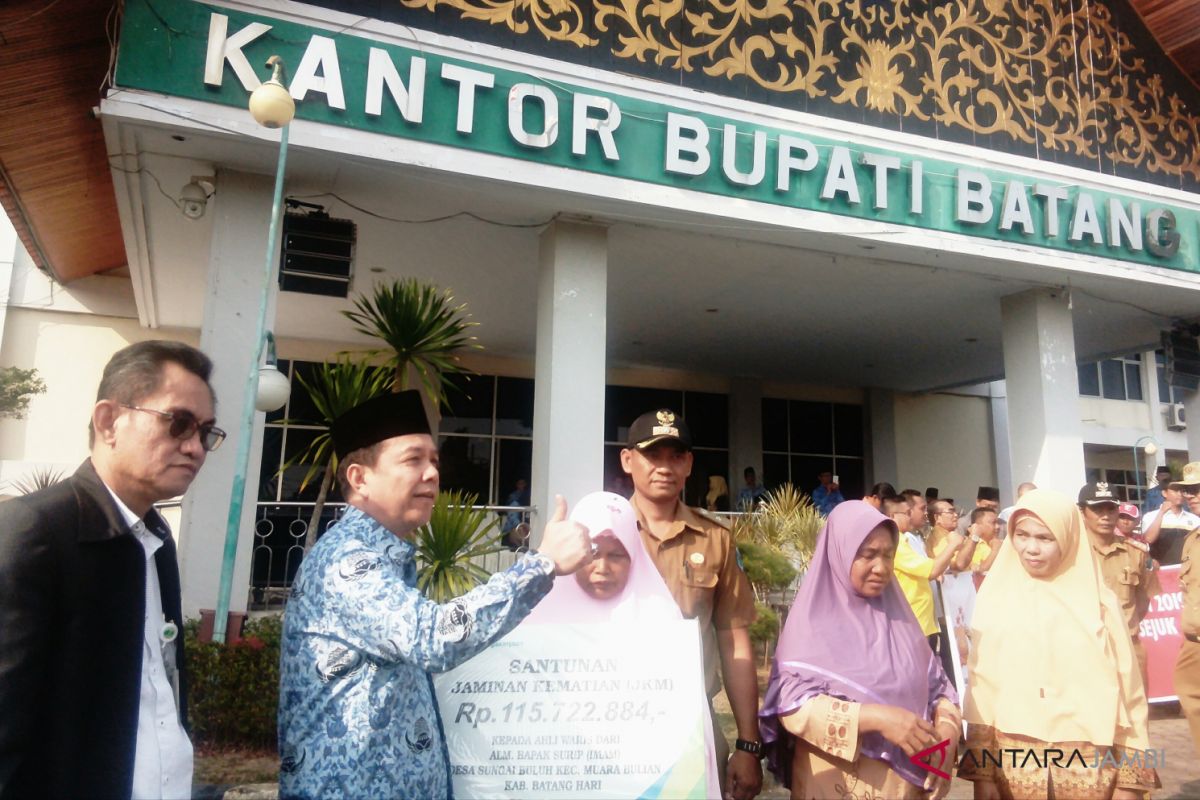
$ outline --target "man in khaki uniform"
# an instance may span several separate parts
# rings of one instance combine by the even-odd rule
[[[714,722],[715,741],[721,774],[722,792],[738,800],[751,800],[762,789],[761,746],[757,717],[758,705],[757,675],[748,626],[756,619],[752,590],[740,566],[732,534],[722,522],[700,510],[687,507],[679,498],[692,468],[691,435],[684,421],[668,408],[641,415],[630,427],[628,447],[621,452],[622,469],[631,477],[635,489],[631,502],[638,515],[643,542],[685,617],[698,620],[702,636],[706,686],[710,700],[720,689],[716,663],[719,655],[724,684],[737,725],[738,737],[734,754],[728,758],[728,744]]]
[[[1156,579],[1148,567],[1148,554],[1123,537],[1115,535],[1119,509],[1118,498],[1106,482],[1087,483],[1079,492],[1078,502],[1093,550],[1096,554],[1104,582],[1117,596],[1137,656],[1144,685],[1148,685],[1148,665],[1146,652],[1139,639],[1139,625],[1149,609],[1150,597],[1158,593]]]
[[[1184,636],[1174,674],[1175,690],[1189,724],[1196,751],[1200,755],[1200,528],[1196,528],[1185,538],[1179,579],[1182,592],[1181,627]],[[1192,513],[1200,514],[1200,462],[1191,462],[1184,467],[1181,481],[1170,484],[1181,489]]]

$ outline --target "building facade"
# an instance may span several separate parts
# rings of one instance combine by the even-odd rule
[[[290,373],[370,345],[340,313],[376,282],[414,276],[448,288],[471,310],[483,350],[466,358],[477,375],[440,418],[445,484],[503,505],[518,479],[530,479],[536,518],[556,492],[571,498],[621,481],[616,455],[636,414],[665,405],[681,411],[697,435],[691,502],[703,496],[709,475],[724,475],[735,495],[745,466],[754,466],[768,486],[790,481],[807,490],[830,468],[852,496],[880,479],[970,502],[978,485],[999,485],[1005,503],[1023,479],[1073,493],[1088,476],[1107,479],[1135,498],[1154,465],[1200,453],[1200,433],[1181,425],[1197,399],[1161,381],[1156,352],[1161,333],[1200,318],[1200,92],[1172,65],[1123,1],[934,4],[797,2],[734,13],[718,5],[433,0],[345,3],[126,1],[111,84],[98,104],[128,269],[57,286],[17,252],[0,354],[5,363],[40,367],[51,385],[25,422],[0,422],[4,477],[30,463],[81,459],[84,443],[63,440],[61,419],[86,416],[95,376],[64,355],[86,341],[89,365],[128,340],[166,334],[197,343],[214,357],[221,421],[235,417],[255,347],[254,313],[265,290],[284,368]],[[232,607],[248,603],[251,583],[286,582],[307,490],[284,464],[312,435],[300,389],[295,381],[289,407],[255,421],[247,496]],[[262,286],[279,132],[257,127],[245,108],[269,55],[282,56],[298,111],[288,133],[285,192],[295,219],[321,214],[353,223],[353,258],[343,275],[293,272]],[[181,556],[188,611],[214,605],[236,441],[213,455],[181,507]],[[283,554],[267,568],[252,562],[256,546]],[[180,202],[189,183],[203,188],[200,207]]]

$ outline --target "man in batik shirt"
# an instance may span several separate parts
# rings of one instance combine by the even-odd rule
[[[339,461],[338,476],[350,509],[308,552],[295,579],[284,622],[279,713],[280,793],[283,798],[441,798],[450,796],[449,763],[430,674],[457,666],[515,627],[550,589],[555,575],[573,573],[591,553],[586,529],[568,521],[562,498],[537,553],[524,554],[510,569],[492,576],[488,583],[442,605],[428,600],[418,591],[413,533],[429,520],[439,487],[438,454],[418,392],[407,392],[374,398],[335,420],[330,429]]]

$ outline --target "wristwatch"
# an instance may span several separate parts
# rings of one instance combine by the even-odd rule
[[[969,536],[970,540],[976,544],[978,544],[983,541],[981,537],[974,533],[970,533]]]
[[[764,755],[762,742],[746,740],[738,738],[735,743],[735,747],[737,750],[749,753],[761,759]]]

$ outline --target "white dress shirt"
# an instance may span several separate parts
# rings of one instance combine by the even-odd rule
[[[174,644],[166,641],[164,634],[166,623],[162,607],[161,590],[153,555],[164,543],[108,488],[109,492],[123,518],[144,550],[146,561],[146,594],[140,700],[132,792],[132,799],[157,798],[186,800],[191,797],[193,770],[193,748],[180,722],[176,699],[164,658],[164,648],[174,650]],[[174,635],[183,635],[178,629]]]

